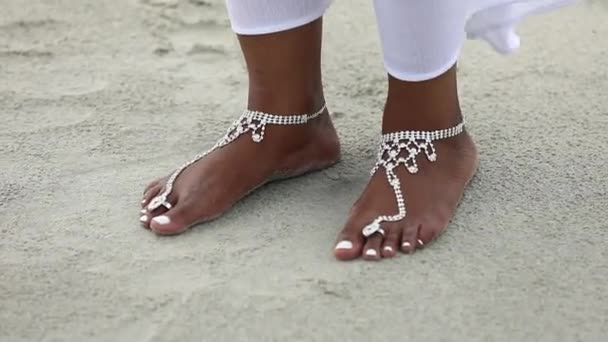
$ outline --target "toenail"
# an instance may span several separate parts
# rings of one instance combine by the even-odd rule
[[[388,252],[393,252],[393,248],[390,246],[386,246],[385,245],[384,250]]]
[[[376,250],[372,249],[368,249],[365,254],[368,256],[377,256],[377,254]]]
[[[335,249],[352,249],[353,247],[353,246],[352,242],[347,240],[342,240],[344,241],[340,241],[336,246]]]
[[[403,242],[402,245],[402,247],[407,248],[408,248],[412,245],[411,244],[410,242]]]
[[[417,241],[420,246],[424,246],[424,242],[420,239],[417,240]]]
[[[162,216],[157,216],[152,219],[155,223],[160,224],[162,225],[167,224],[170,222],[170,218],[169,217],[165,215],[160,215]]]
[[[144,216],[141,216],[139,220],[142,222],[147,222],[148,220],[148,216],[146,215],[142,215]]]
[[[141,210],[140,211],[141,214],[145,214],[148,212],[144,209],[143,209]]]
[[[146,202],[146,200],[144,198],[141,202],[142,204]]]

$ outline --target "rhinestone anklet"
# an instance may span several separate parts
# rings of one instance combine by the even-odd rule
[[[225,146],[237,139],[241,135],[251,131],[252,140],[256,143],[260,143],[264,138],[266,127],[268,125],[295,125],[306,124],[311,120],[316,118],[325,111],[326,105],[325,104],[316,112],[311,114],[291,115],[277,115],[265,113],[257,111],[245,110],[239,119],[233,123],[222,138],[218,140],[214,146],[210,149],[197,155],[192,159],[181,166],[170,176],[166,183],[164,191],[152,199],[147,208],[152,211],[162,206],[168,209],[172,209],[172,205],[166,200],[172,191],[174,182],[181,173],[188,167],[217,149]]]
[[[435,162],[437,158],[437,153],[432,141],[450,138],[455,136],[463,132],[465,123],[464,119],[459,125],[447,129],[434,131],[402,131],[393,133],[389,133],[382,135],[377,157],[377,161],[371,172],[372,177],[382,166],[385,170],[388,181],[393,190],[397,204],[398,209],[398,213],[390,216],[386,215],[379,216],[372,222],[363,228],[362,234],[367,238],[375,233],[385,234],[380,223],[400,221],[406,217],[406,211],[405,200],[401,188],[401,183],[394,170],[402,164],[410,174],[416,174],[419,170],[416,159],[419,154],[424,153],[430,162]]]

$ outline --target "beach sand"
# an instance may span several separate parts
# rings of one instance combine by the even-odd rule
[[[323,59],[327,99],[344,147],[343,161],[329,170],[263,187],[221,218],[177,237],[158,237],[138,225],[138,207],[144,185],[212,145],[244,107],[247,83],[243,62],[221,0],[65,0],[43,1],[0,0],[0,233],[0,341],[474,341],[608,341],[608,139],[608,9],[587,3],[526,20],[520,28],[522,48],[510,57],[498,55],[484,42],[467,41],[459,66],[462,102],[469,129],[481,149],[481,169],[468,190],[451,227],[434,245],[418,253],[379,262],[337,262],[332,255],[333,244],[351,205],[365,184],[374,161],[386,84],[371,1],[338,1],[326,15]]]

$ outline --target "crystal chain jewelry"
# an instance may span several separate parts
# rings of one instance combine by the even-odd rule
[[[173,206],[166,200],[172,191],[174,182],[181,173],[188,167],[217,149],[227,145],[235,140],[244,133],[251,132],[252,140],[256,143],[260,143],[264,138],[266,127],[268,124],[275,125],[294,125],[305,124],[309,121],[317,117],[324,112],[326,108],[326,103],[319,110],[312,114],[290,115],[277,115],[269,114],[257,111],[245,110],[240,118],[234,121],[223,137],[217,141],[215,145],[210,149],[197,155],[192,159],[181,166],[170,176],[166,183],[165,190],[150,201],[147,209],[151,211],[163,206],[169,210]]]
[[[372,177],[382,166],[385,170],[388,181],[394,192],[398,209],[398,213],[391,216],[383,215],[378,217],[371,223],[364,227],[362,233],[366,238],[377,232],[384,235],[384,231],[381,227],[381,222],[393,222],[403,220],[406,216],[406,212],[405,201],[401,189],[401,184],[399,179],[394,170],[402,164],[410,174],[414,174],[418,172],[419,168],[416,160],[417,156],[423,152],[430,162],[435,162],[437,158],[437,153],[432,141],[449,138],[457,135],[463,132],[465,123],[464,120],[456,126],[444,130],[428,131],[403,131],[385,134],[382,137],[377,157],[377,161],[371,172]]]

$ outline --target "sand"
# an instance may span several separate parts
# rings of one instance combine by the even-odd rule
[[[608,123],[608,10],[599,6],[580,5],[529,20],[521,27],[523,47],[511,57],[499,56],[483,42],[467,42],[460,64],[460,85],[464,111],[481,153],[481,166],[450,229],[430,249],[378,263],[362,262],[339,263],[332,258],[332,245],[350,207],[365,184],[373,160],[386,84],[370,0],[338,1],[326,16],[324,61],[328,100],[344,146],[344,161],[329,170],[265,187],[247,198],[221,219],[174,238],[158,237],[138,226],[138,206],[143,186],[213,143],[243,108],[246,92],[244,66],[221,0],[38,1],[0,0],[0,197],[0,338],[1,342],[42,341],[574,341],[608,341],[608,155],[606,151]]]

